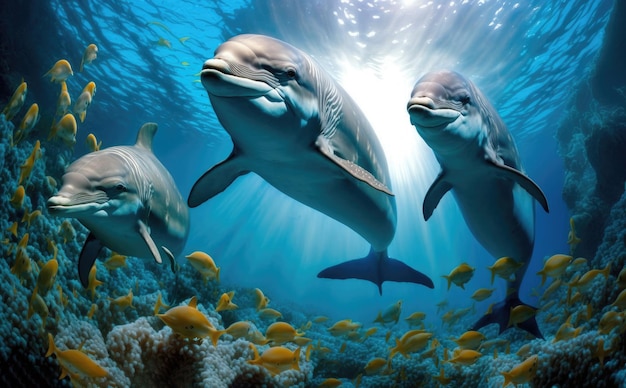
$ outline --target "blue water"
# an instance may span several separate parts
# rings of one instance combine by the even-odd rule
[[[447,68],[458,71],[474,81],[500,113],[516,141],[527,173],[544,191],[551,207],[548,215],[536,206],[536,238],[534,256],[520,294],[531,305],[537,301],[530,293],[540,280],[535,274],[542,266],[544,257],[568,252],[567,240],[569,213],[561,198],[564,173],[555,138],[556,129],[569,110],[568,101],[593,68],[612,6],[612,1],[417,1],[198,1],[52,1],[20,9],[19,16],[30,23],[26,26],[15,17],[14,46],[32,53],[18,59],[24,68],[11,68],[5,76],[15,86],[23,75],[30,84],[26,106],[37,100],[42,110],[42,126],[48,124],[55,107],[57,89],[41,77],[58,59],[67,58],[76,68],[88,43],[99,45],[98,59],[68,80],[69,93],[76,96],[88,81],[97,81],[97,91],[84,124],[80,124],[72,158],[86,154],[85,138],[92,131],[105,147],[133,143],[139,126],[150,120],[159,124],[153,150],[172,175],[185,199],[197,178],[231,152],[232,142],[217,120],[197,73],[219,44],[237,33],[262,33],[284,40],[310,54],[343,85],[360,105],[377,132],[387,156],[398,206],[398,226],[388,254],[429,275],[436,284],[433,290],[411,284],[384,283],[382,297],[375,286],[365,281],[317,279],[316,274],[325,267],[366,255],[369,244],[349,228],[289,198],[252,173],[239,178],[227,190],[191,211],[191,233],[184,254],[197,250],[208,252],[221,268],[222,286],[261,288],[273,301],[340,320],[345,318],[370,323],[379,311],[402,298],[404,312],[422,311],[428,314],[427,322],[438,325],[435,303],[448,299],[450,308],[471,307],[470,293],[453,287],[449,292],[442,276],[464,261],[478,268],[467,288],[489,287],[489,272],[484,268],[494,260],[472,237],[451,194],[446,195],[427,223],[420,212],[424,195],[439,171],[439,164],[409,122],[406,105],[415,81],[428,71]],[[475,305],[479,317],[491,302],[504,298],[505,282],[498,280],[493,298]],[[54,23],[38,24],[38,5],[57,18]],[[46,33],[46,44],[38,46],[36,35]],[[156,44],[160,38],[169,40],[171,47]],[[20,5],[6,8],[17,15]]]

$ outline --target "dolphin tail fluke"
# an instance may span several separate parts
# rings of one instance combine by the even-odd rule
[[[491,313],[486,314],[475,323],[471,329],[472,330],[476,331],[487,325],[495,323],[499,325],[499,333],[501,333],[509,328],[513,327],[513,325],[509,326],[510,318],[510,313],[513,308],[519,305],[525,305],[534,308],[522,302],[518,297],[517,292],[512,292],[505,300],[494,305]],[[536,321],[535,316],[533,316],[525,321],[514,325],[528,332],[538,338],[544,339]]]
[[[102,242],[96,238],[92,232],[87,237],[80,254],[78,264],[79,279],[84,288],[87,288],[89,283],[89,273],[97,258],[103,246]]]
[[[434,288],[434,284],[429,277],[398,260],[389,258],[386,251],[380,252],[376,252],[370,249],[370,253],[365,257],[348,261],[325,269],[318,274],[318,278],[343,279],[358,279],[367,280],[377,285],[380,293],[382,296],[382,283],[385,281],[408,282],[425,285],[427,287]]]

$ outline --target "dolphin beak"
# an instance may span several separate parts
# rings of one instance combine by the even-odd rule
[[[272,77],[264,72],[249,68],[246,64],[242,64],[232,61],[219,58],[211,58],[204,63],[201,73],[201,81],[204,87],[210,95],[225,97],[252,97],[254,98],[266,95],[274,90]]]
[[[410,116],[412,125],[424,128],[431,128],[443,126],[453,122],[462,114],[454,109],[437,107],[437,105],[434,100],[428,97],[414,97],[407,103],[407,109]]]

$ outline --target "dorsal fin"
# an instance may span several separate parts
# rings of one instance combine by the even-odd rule
[[[149,122],[142,125],[138,133],[135,145],[139,147],[143,148],[152,152],[152,143],[153,139],[158,127],[156,123]]]
[[[193,308],[197,308],[197,297],[195,296],[193,296],[190,301],[188,305],[188,306]]]

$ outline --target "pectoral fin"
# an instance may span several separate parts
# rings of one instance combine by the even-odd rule
[[[81,283],[83,287],[87,288],[89,283],[88,276],[89,278],[89,273],[97,258],[103,246],[100,240],[97,239],[93,233],[89,233],[79,256],[78,266],[79,278]]]
[[[391,196],[395,196],[388,187],[378,180],[369,172],[363,168],[352,162],[342,158],[334,154],[328,145],[328,141],[320,135],[315,144],[322,154],[353,177],[367,184],[377,190],[385,193]]]
[[[165,252],[167,257],[169,258],[172,271],[174,273],[178,272],[180,268],[179,264],[176,261],[176,259],[172,252],[166,247],[161,245],[161,249]]]
[[[537,184],[521,172],[515,169],[503,164],[499,164],[494,162],[493,164],[498,170],[498,174],[504,178],[509,179],[519,184],[525,190],[534,198],[538,201],[546,212],[549,212],[549,209],[547,199],[542,191]]]
[[[192,188],[188,198],[188,203],[189,207],[196,207],[211,198],[225,190],[236,178],[249,172],[248,170],[242,168],[240,161],[241,160],[235,149],[228,158],[214,166],[202,175],[196,182]]]
[[[157,263],[161,264],[162,260],[161,256],[155,243],[150,234],[150,232],[147,226],[143,221],[139,220],[138,223],[138,231],[141,236],[147,245],[154,258]]]
[[[445,180],[445,174],[442,170],[428,190],[425,196],[423,204],[423,215],[426,222],[432,215],[434,211],[441,199],[452,187],[450,183]]]

